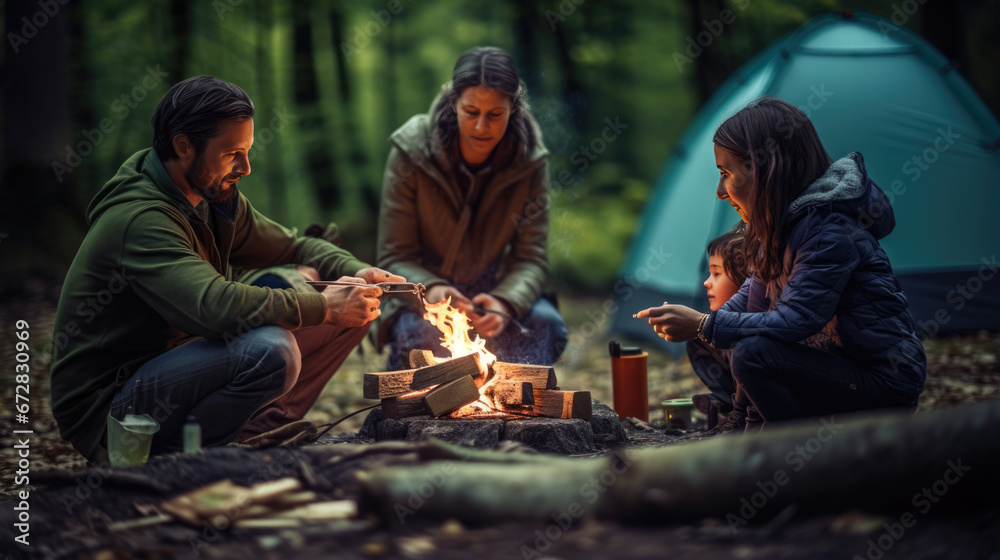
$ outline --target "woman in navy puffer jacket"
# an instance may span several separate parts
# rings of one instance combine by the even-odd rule
[[[861,154],[855,152],[833,163],[807,116],[794,106],[774,98],[761,98],[737,113],[720,126],[714,137],[716,160],[721,176],[716,196],[729,200],[746,224],[745,254],[754,274],[720,310],[707,315],[683,306],[666,304],[640,312],[663,339],[680,342],[698,337],[717,349],[732,349],[731,368],[737,386],[733,410],[721,431],[742,428],[751,432],[770,422],[876,408],[915,407],[926,376],[926,357],[905,298],[879,241],[894,229],[894,215],[887,197],[867,175]]]

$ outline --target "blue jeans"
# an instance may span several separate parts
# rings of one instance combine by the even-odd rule
[[[166,352],[144,364],[119,388],[112,402],[111,413],[116,419],[123,419],[126,414],[148,414],[160,423],[160,429],[153,439],[151,454],[182,450],[182,427],[188,415],[193,415],[201,426],[203,446],[208,447],[254,436],[303,418],[346,358],[365,336],[369,327],[343,328],[331,325],[321,325],[292,332],[278,326],[264,326],[252,329],[228,343],[198,338]]]
[[[880,373],[875,366],[859,365],[842,356],[816,349],[802,344],[779,341],[765,337],[749,337],[736,342],[731,355],[732,374],[737,387],[735,409],[745,411],[751,406],[765,423],[871,409],[912,407],[912,403],[904,402],[892,389],[882,382]]]
[[[117,391],[111,406],[111,415],[122,420],[126,414],[148,414],[160,423],[160,428],[152,442],[151,454],[182,450],[181,429],[188,415],[193,415],[201,426],[203,446],[221,445],[233,441],[256,411],[286,393],[296,382],[301,366],[301,352],[291,332],[278,326],[264,326],[249,331],[228,343],[198,338],[164,353],[142,365]]]
[[[718,401],[730,408],[733,406],[733,396],[736,392],[736,385],[731,370],[729,360],[730,352],[725,350],[717,350],[708,344],[697,339],[692,339],[686,343],[686,351],[695,373],[711,392],[712,396]]]
[[[567,344],[567,329],[563,320],[553,304],[545,299],[538,299],[521,322],[528,330],[528,334],[522,334],[519,328],[511,322],[499,336],[487,340],[486,348],[497,356],[498,361],[542,365],[552,365],[559,359]],[[409,368],[408,357],[411,349],[433,350],[436,356],[445,357],[450,353],[440,345],[440,331],[411,309],[405,308],[398,312],[390,329],[390,352],[386,369],[391,371]]]

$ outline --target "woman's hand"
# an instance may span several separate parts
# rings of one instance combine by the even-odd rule
[[[704,314],[698,311],[682,305],[672,305],[665,302],[662,306],[649,308],[641,311],[637,314],[637,318],[648,318],[648,322],[654,329],[658,336],[672,342],[682,342],[696,338],[699,324]]]
[[[438,284],[427,289],[424,299],[429,303],[438,303],[450,297],[451,301],[450,305],[464,312],[468,315],[474,307],[473,303],[455,288],[446,284]]]
[[[489,294],[485,293],[480,293],[472,298],[473,303],[482,307],[487,310],[503,313],[506,315],[484,312],[482,315],[476,314],[474,310],[469,316],[473,326],[478,333],[485,338],[492,338],[503,332],[509,323],[509,316],[511,311],[504,302]]]

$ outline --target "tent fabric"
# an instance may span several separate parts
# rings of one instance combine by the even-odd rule
[[[862,152],[869,173],[892,201],[897,226],[883,242],[923,336],[959,330],[1000,328],[1000,278],[994,279],[1000,235],[1000,222],[993,207],[1000,176],[1000,126],[990,111],[944,56],[917,35],[882,18],[858,12],[828,14],[817,17],[768,47],[735,72],[706,103],[681,137],[655,186],[613,291],[619,309],[611,321],[611,332],[654,342],[678,355],[683,346],[658,339],[644,320],[632,319],[633,312],[668,301],[708,311],[703,281],[707,274],[706,243],[736,224],[740,217],[730,205],[714,196],[718,178],[711,139],[718,125],[749,102],[763,95],[773,95],[800,107],[810,118],[834,161],[852,151]]]

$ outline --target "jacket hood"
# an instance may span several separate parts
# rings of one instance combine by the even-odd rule
[[[868,177],[864,164],[863,156],[859,153],[853,152],[834,162],[821,177],[808,186],[789,206],[788,214],[790,222],[821,206],[830,205],[834,211],[848,215],[856,219],[858,224],[872,233],[876,239],[883,239],[894,229],[895,221],[892,206],[884,192]]]
[[[89,204],[87,212],[88,225],[92,225],[103,213],[113,207],[124,204],[163,204],[176,208],[192,221],[204,221],[202,214],[196,210],[170,178],[153,148],[147,148],[134,154],[123,163],[113,178],[102,187]]]
[[[413,116],[390,136],[390,142],[405,154],[412,162],[432,175],[442,175],[446,177],[452,172],[453,162],[458,161],[458,153],[450,154],[451,151],[457,152],[457,147],[442,146],[434,132],[433,116],[438,105],[443,102],[443,92],[437,95],[431,104],[428,113]],[[494,162],[510,161],[497,167],[523,168],[534,163],[539,163],[547,157],[548,152],[542,141],[541,130],[530,112],[527,115],[530,140],[528,149],[520,149],[513,145],[512,136],[507,134],[496,147],[493,157]]]

